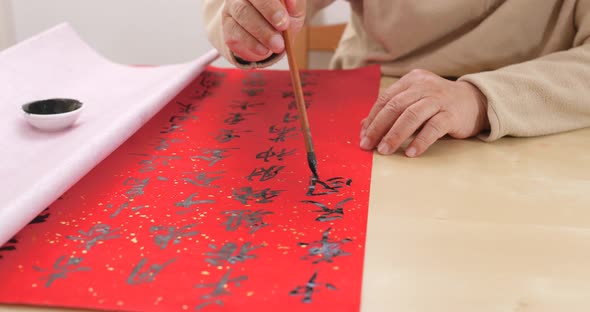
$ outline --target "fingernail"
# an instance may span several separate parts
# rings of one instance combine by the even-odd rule
[[[360,135],[361,140],[364,136],[365,138],[366,130],[365,128],[364,128],[362,128],[360,134]]]
[[[415,157],[417,153],[417,152],[416,148],[412,147],[411,147],[406,150],[406,155],[409,157]]]
[[[277,53],[281,52],[284,48],[284,41],[282,36],[278,34],[276,34],[272,36],[270,41],[269,43],[271,47],[272,50],[276,53]]]
[[[371,149],[371,144],[370,140],[366,137],[363,137],[361,141],[360,147],[363,149],[367,150]]]
[[[287,14],[285,11],[281,10],[280,10],[274,14],[272,18],[272,22],[275,26],[276,27],[280,27],[286,24],[287,22]]]
[[[257,44],[255,48],[255,53],[261,55],[267,55],[269,51],[269,49],[263,45],[261,44]]]
[[[387,155],[391,153],[391,146],[389,144],[385,143],[381,143],[378,147],[378,152],[383,155]]]

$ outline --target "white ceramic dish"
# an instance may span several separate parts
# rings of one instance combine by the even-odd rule
[[[71,127],[78,119],[84,107],[82,103],[79,101],[71,99],[61,99],[50,99],[38,101],[26,104],[22,106],[25,117],[29,124],[40,130],[47,131],[59,131]]]

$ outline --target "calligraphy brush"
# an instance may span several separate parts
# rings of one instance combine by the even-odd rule
[[[292,40],[292,35],[289,29],[288,29],[283,32],[283,36],[285,44],[285,49],[288,59],[290,73],[297,107],[302,131],[303,133],[307,156],[308,165],[312,173],[314,178],[318,179],[317,165],[318,165],[313,143],[306,107],[298,66],[295,60],[295,57],[293,53]]]

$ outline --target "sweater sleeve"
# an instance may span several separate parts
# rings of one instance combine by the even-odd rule
[[[574,22],[577,30],[574,40],[573,48],[541,57],[537,59],[492,71],[467,75],[458,79],[474,84],[484,93],[488,100],[488,115],[491,127],[491,131],[478,137],[485,141],[493,141],[505,136],[527,137],[544,135],[584,128],[590,126],[590,53],[590,0],[578,0]]]
[[[207,35],[209,41],[213,46],[225,59],[238,68],[244,69],[261,68],[269,67],[277,62],[283,57],[285,53],[277,54],[273,54],[268,58],[259,62],[251,62],[241,59],[234,54],[225,43],[222,27],[222,12],[225,1],[219,0],[204,0],[203,4],[204,20]],[[335,0],[307,0],[307,20],[311,19],[317,12],[332,3]]]

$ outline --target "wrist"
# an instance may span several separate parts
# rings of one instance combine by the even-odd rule
[[[476,120],[476,128],[478,133],[484,131],[490,130],[490,124],[487,111],[488,111],[488,103],[487,98],[483,92],[476,86],[466,81],[460,81],[459,83],[463,84],[469,91],[473,100],[476,105],[477,109]]]

